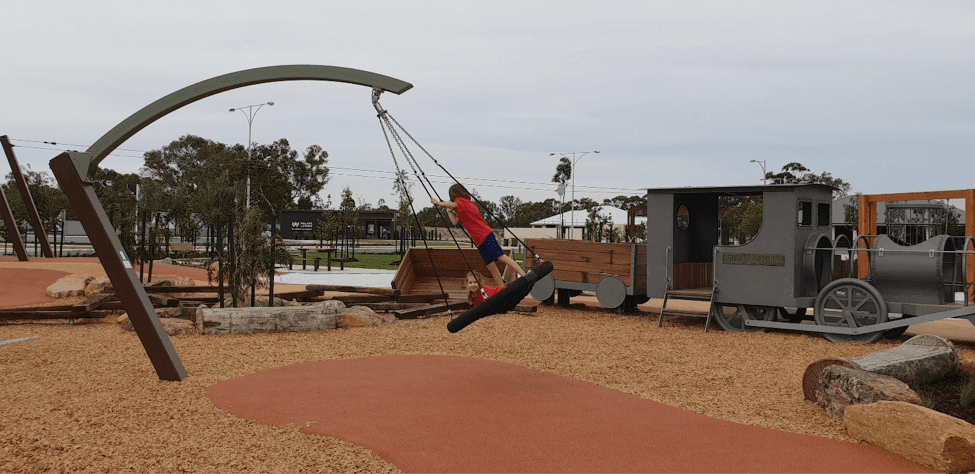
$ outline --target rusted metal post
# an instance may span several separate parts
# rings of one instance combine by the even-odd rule
[[[156,315],[155,311],[126,254],[92,186],[83,182],[71,157],[72,152],[62,154],[51,160],[50,166],[61,188],[68,198],[75,214],[80,220],[105,272],[110,279],[118,297],[144,347],[159,378],[163,380],[180,381],[188,376],[178,354]]]
[[[36,207],[31,195],[25,179],[17,161],[11,144],[7,136],[4,135],[0,137],[0,142],[6,155],[21,196],[24,202],[30,220],[32,224],[35,236],[35,240],[39,243],[44,257],[49,258],[55,258]]]
[[[2,217],[15,252],[19,261],[28,261],[28,257],[26,251],[23,241],[19,233],[13,214],[6,197],[2,186],[0,186],[0,198],[2,202],[0,206],[0,213]]]

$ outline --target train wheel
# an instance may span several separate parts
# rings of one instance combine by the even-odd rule
[[[795,313],[791,313],[785,308],[779,306],[778,311],[779,316],[786,320],[790,323],[796,324],[802,322],[807,311],[807,308],[797,308]]]
[[[888,315],[886,302],[881,294],[871,285],[858,279],[847,278],[834,281],[826,286],[817,296],[814,314],[814,321],[819,325],[838,327],[862,327],[882,323],[888,321]],[[835,343],[852,341],[870,343],[875,342],[885,335],[883,331],[858,335],[847,335],[824,333],[824,337],[831,342]]]
[[[770,307],[758,306],[752,306],[716,303],[714,303],[712,316],[724,330],[731,332],[754,332],[763,330],[763,328],[757,328],[746,326],[744,321],[751,319],[769,320],[775,313],[775,309]]]

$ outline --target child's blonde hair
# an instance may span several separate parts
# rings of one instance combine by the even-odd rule
[[[468,290],[468,294],[467,298],[468,302],[471,306],[475,305],[477,301],[476,296],[477,292],[480,291],[480,285],[478,285],[478,289],[471,290],[467,284],[468,279],[472,278],[479,283],[480,281],[477,275],[473,272],[468,272],[465,278],[465,286]]]

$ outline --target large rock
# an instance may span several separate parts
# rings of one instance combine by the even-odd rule
[[[919,405],[923,405],[919,396],[904,383],[892,377],[838,365],[831,365],[822,370],[819,380],[815,398],[817,403],[833,418],[843,418],[846,407],[854,405],[867,404],[883,401],[899,401]]]
[[[84,289],[84,296],[89,297],[99,294],[111,293],[115,293],[115,291],[111,281],[107,276],[101,276],[93,279],[87,283]]]
[[[153,276],[153,282],[147,284],[146,286],[157,287],[180,287],[195,286],[195,281],[191,279],[174,275],[165,275],[161,276]],[[160,296],[171,298],[191,298],[196,294],[186,293],[161,293]]]
[[[313,331],[332,329],[337,327],[336,319],[338,314],[346,306],[338,301],[326,301],[315,304],[295,307],[280,307],[208,308],[201,306],[196,312],[196,322],[198,330],[204,334],[242,334]]]
[[[921,465],[943,472],[964,472],[975,471],[975,426],[961,420],[927,408],[908,403],[889,401],[882,401],[872,404],[851,406],[846,409],[844,423],[850,436],[884,448]]]
[[[341,312],[337,317],[337,324],[339,328],[370,327],[396,323],[397,319],[393,316],[387,313],[377,313],[368,307],[362,306],[354,306]]]
[[[85,296],[85,288],[88,283],[92,281],[95,277],[88,275],[81,275],[73,274],[61,278],[47,288],[46,293],[49,298],[60,299],[78,296]]]

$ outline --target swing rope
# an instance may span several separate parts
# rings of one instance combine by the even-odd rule
[[[414,144],[421,150],[442,170],[456,183],[464,185],[455,177],[435,158],[387,111],[383,111],[388,118],[399,127]],[[488,216],[496,221],[526,249],[526,252],[531,252],[534,258],[541,262],[545,261],[529,248],[525,242],[513,232],[482,202],[477,197],[472,194],[472,199],[483,209],[487,212]]]
[[[432,199],[431,190],[437,195],[437,199],[441,200],[435,188],[414,158],[403,140],[389,121],[388,114],[378,103],[378,97],[382,90],[373,89],[373,103],[378,113],[378,117],[397,172],[397,179],[404,179],[406,175],[401,168],[389,139],[391,134],[414,174],[428,196]],[[470,272],[474,277],[480,291],[484,292],[479,274],[473,267],[462,250],[459,242],[453,232],[449,234]],[[444,295],[445,303],[448,302],[448,295],[444,288],[426,238],[425,234],[421,234],[425,248],[442,294]],[[401,191],[409,204],[417,228],[421,227],[418,216],[413,205],[412,199],[404,181]],[[450,228],[449,221],[443,213],[439,206],[435,206],[438,216],[446,228]],[[461,229],[470,240],[472,238],[462,226]],[[449,308],[448,313],[453,320],[452,312]]]

